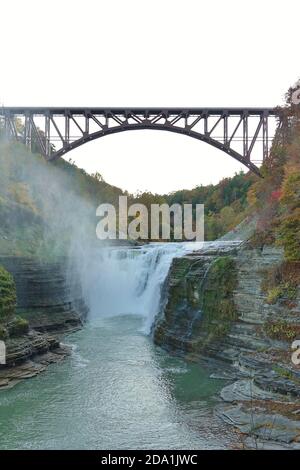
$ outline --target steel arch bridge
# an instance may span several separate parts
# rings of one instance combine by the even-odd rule
[[[274,108],[139,108],[90,108],[72,107],[68,108],[56,107],[1,107],[0,112],[0,118],[8,136],[22,142],[31,149],[35,147],[47,160],[55,160],[63,156],[70,151],[86,143],[110,134],[132,130],[142,129],[161,130],[182,134],[203,141],[224,152],[244,165],[255,174],[260,175],[259,165],[266,159],[269,151],[269,146],[273,136],[269,133],[271,119],[274,122],[278,114]],[[21,131],[17,124],[22,121]]]

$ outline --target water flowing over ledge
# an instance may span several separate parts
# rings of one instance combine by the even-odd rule
[[[87,257],[80,265],[79,269],[84,297],[90,311],[90,320],[96,323],[98,318],[132,314],[142,316],[144,320],[143,332],[149,335],[154,319],[160,310],[163,300],[162,289],[174,258],[178,258],[201,251],[210,252],[226,251],[240,245],[240,241],[229,242],[225,241],[215,242],[154,243],[137,248],[104,248]]]

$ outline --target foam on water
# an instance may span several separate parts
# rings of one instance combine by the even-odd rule
[[[151,243],[139,248],[104,248],[93,254],[85,265],[81,267],[81,276],[84,295],[90,311],[90,320],[95,323],[105,317],[124,315],[138,315],[144,318],[143,332],[149,334],[154,319],[158,312],[161,305],[161,294],[163,285],[168,273],[173,259],[184,255],[190,252],[203,249],[226,247],[230,242],[187,242],[183,243]]]

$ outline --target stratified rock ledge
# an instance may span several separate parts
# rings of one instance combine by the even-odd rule
[[[28,379],[36,376],[42,372],[46,370],[49,365],[55,363],[60,362],[67,357],[71,353],[71,349],[64,345],[59,344],[54,349],[42,354],[38,354],[38,355],[29,360],[26,360],[16,365],[9,366],[4,368],[0,369],[0,390],[8,389],[13,387],[18,384],[21,380]]]
[[[81,328],[87,314],[87,308],[82,298],[80,283],[74,272],[72,272],[72,278],[67,271],[67,260],[63,259],[51,263],[31,258],[17,257],[0,257],[0,262],[14,277],[17,293],[17,306],[16,313],[28,321],[30,329],[28,333],[6,339],[6,365],[0,365],[0,389],[9,388],[13,386],[21,380],[33,377],[44,371],[49,364],[61,361],[70,353],[69,349],[60,343],[60,339],[65,335]]]

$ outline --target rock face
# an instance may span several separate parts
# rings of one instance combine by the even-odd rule
[[[292,449],[300,437],[300,427],[295,431],[294,421],[290,425],[287,416],[287,402],[300,405],[300,370],[291,361],[291,340],[274,339],[266,329],[267,322],[283,322],[299,329],[300,323],[300,295],[299,290],[292,303],[283,298],[271,304],[262,288],[267,270],[281,264],[284,255],[280,249],[272,247],[266,247],[262,249],[252,249],[244,243],[238,246],[229,242],[226,247],[213,251],[213,248],[174,260],[165,287],[165,302],[161,312],[156,319],[153,331],[154,340],[156,344],[192,360],[203,360],[219,367],[214,375],[236,383],[228,383],[221,393],[222,400],[237,405],[249,400],[256,400],[259,404],[258,409],[266,418],[257,418],[260,427],[270,427],[269,404],[275,402],[280,404],[280,410],[276,409],[275,413],[285,415],[276,421],[284,422],[286,435],[292,437],[284,445],[291,444]],[[275,430],[276,442],[269,442],[269,448],[275,448],[283,433]],[[262,446],[262,433],[256,431],[257,447]],[[222,259],[227,261],[223,266],[225,270],[218,272],[218,262],[222,267]],[[244,414],[250,411],[242,409]],[[224,419],[225,414],[219,413]],[[233,262],[228,263],[229,257]]]
[[[77,280],[68,277],[66,271],[66,261],[51,263],[45,263],[30,258],[4,257],[0,257],[0,265],[3,265],[13,276],[16,284],[17,294],[17,313],[28,320],[32,328],[39,331],[44,331],[63,332],[81,325],[87,313],[87,309],[81,297],[81,290]]]
[[[224,421],[231,425],[234,425],[241,432],[250,436],[245,439],[245,444],[248,448],[261,449],[265,450],[270,449],[278,450],[291,449],[300,450],[300,445],[299,441],[300,435],[300,421],[283,416],[277,413],[262,413],[255,406],[250,409],[246,409],[241,405],[235,406],[228,405],[217,407],[216,414]]]
[[[153,335],[155,343],[180,354],[188,354],[190,358],[196,359],[206,355],[217,358],[222,351],[221,343],[225,337],[226,341],[233,324],[237,319],[237,313],[234,301],[234,291],[237,283],[236,272],[236,261],[238,244],[234,243],[227,243],[219,248],[213,247],[174,260],[167,279],[165,289],[165,304],[160,314],[156,319],[153,330]]]
[[[63,334],[80,328],[87,314],[87,309],[81,296],[81,291],[78,280],[69,278],[66,273],[66,261],[52,263],[39,261],[30,258],[14,257],[0,257],[0,264],[13,275],[15,281],[17,293],[17,304],[16,313],[29,322],[29,333],[6,339],[6,366],[0,366],[0,386],[6,387],[12,385],[22,378],[28,378],[44,370],[47,364],[58,361],[69,352],[60,346],[59,338]]]
[[[162,310],[156,319],[153,330],[154,341],[161,346],[181,354],[187,354],[192,358],[207,356],[238,367],[240,371],[265,369],[266,363],[263,354],[272,348],[282,352],[289,350],[290,346],[288,342],[271,339],[266,333],[265,326],[268,321],[284,319],[294,325],[300,325],[300,291],[292,306],[287,306],[285,301],[269,304],[261,286],[267,269],[280,264],[283,258],[282,251],[276,248],[267,247],[262,250],[255,250],[228,242],[227,246],[216,249],[205,250],[174,260],[167,279],[165,289],[165,302]],[[222,261],[227,261],[218,273],[217,267]],[[254,353],[260,353],[260,357],[254,357]],[[219,308],[224,312],[215,312]],[[221,329],[227,321],[226,328]],[[233,263],[228,262],[229,257]]]

